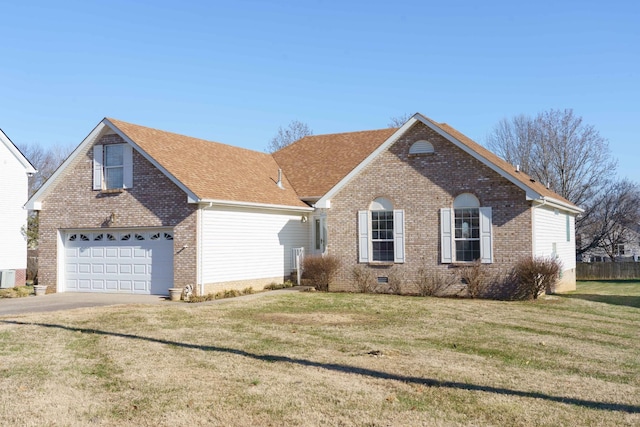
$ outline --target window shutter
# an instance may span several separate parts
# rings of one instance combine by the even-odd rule
[[[102,178],[103,156],[103,145],[94,145],[93,150],[93,190],[102,190]]]
[[[404,226],[404,210],[393,210],[394,224],[394,263],[405,263],[405,249]]]
[[[369,262],[369,234],[368,230],[369,220],[369,211],[358,211],[358,230],[359,252],[359,262],[364,263]]]
[[[480,219],[480,239],[481,259],[481,263],[493,263],[492,254],[492,212],[491,207],[479,207]]]
[[[132,146],[126,143],[123,148],[123,188],[133,188],[133,153]]]
[[[453,245],[452,224],[452,209],[448,208],[442,208],[440,212],[441,212],[441,263],[453,263],[453,258],[452,249]]]

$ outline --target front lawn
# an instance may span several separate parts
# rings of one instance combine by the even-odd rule
[[[507,302],[352,294],[302,293],[271,295],[252,301],[233,299],[221,304],[172,304],[149,306],[116,306],[0,318],[0,425],[107,425],[332,426],[390,426],[477,425],[517,426],[640,425],[640,311],[636,305],[594,300],[583,295],[607,295],[607,286],[599,291],[590,284],[580,283],[576,293],[545,297],[536,302]],[[637,297],[637,282],[628,294],[615,287],[614,297]]]

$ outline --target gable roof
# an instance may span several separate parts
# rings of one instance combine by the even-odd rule
[[[433,130],[458,147],[525,191],[527,199],[550,203],[565,210],[575,213],[584,212],[579,207],[552,191],[523,172],[517,172],[515,167],[464,135],[447,124],[436,122],[417,112],[401,127],[397,129],[389,129],[394,132],[384,141],[367,154],[363,161],[354,167],[348,174],[344,176],[316,202],[315,206],[323,208],[330,207],[330,199],[345,185],[383,151],[389,148],[392,144],[412,127],[418,123],[422,123]]]
[[[226,201],[243,203],[299,207],[309,208],[306,204],[301,202],[293,188],[285,176],[282,177],[283,190],[277,186],[279,166],[270,154],[264,153],[141,126],[110,118],[105,120],[126,140],[131,143],[149,159],[194,194],[199,201]]]
[[[318,199],[324,195],[355,168],[365,160],[367,156],[387,140],[397,129],[389,128],[387,129],[309,136],[303,138],[272,154],[274,158],[286,173],[287,177],[296,190],[301,199],[306,200]]]
[[[0,128],[0,143],[4,144],[12,155],[14,156],[23,167],[27,174],[35,174],[37,171],[31,163],[22,153],[2,130]]]
[[[69,171],[80,160],[103,135],[114,132],[120,136],[185,192],[189,203],[209,203],[298,210],[313,210],[301,200],[283,174],[282,179],[282,189],[277,185],[279,171],[279,167],[271,155],[264,153],[141,126],[110,118],[104,118],[72,153],[51,177],[32,197],[25,206],[29,209],[40,209],[42,200],[55,186],[57,181]]]

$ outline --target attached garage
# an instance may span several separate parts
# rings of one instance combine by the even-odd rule
[[[106,230],[73,230],[64,232],[62,236],[64,241],[64,291],[73,292],[124,293],[139,294],[167,294],[169,288],[173,286],[173,233],[171,229],[157,229],[117,230],[110,229]]]

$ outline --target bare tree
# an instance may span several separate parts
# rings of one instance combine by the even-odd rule
[[[534,118],[522,115],[500,121],[487,138],[487,144],[490,149],[510,163],[520,166],[522,170],[549,187],[564,198],[585,209],[584,213],[576,219],[576,234],[581,237],[576,253],[581,254],[591,249],[605,245],[606,236],[613,237],[610,233],[619,226],[623,226],[622,217],[613,211],[620,209],[627,195],[630,183],[614,181],[618,161],[611,157],[608,143],[593,126],[584,123],[581,117],[575,115],[571,109],[559,110],[551,110],[540,113]]]
[[[387,125],[388,128],[398,128],[400,127],[413,116],[413,114],[407,113],[403,113],[403,114],[396,116],[390,118],[390,122]]]
[[[519,115],[510,120],[502,120],[494,129],[487,139],[487,144],[490,149],[510,163],[521,166],[522,170],[537,180],[549,186],[556,192],[568,200],[580,206],[587,204],[605,188],[615,174],[617,163],[611,156],[608,143],[593,126],[584,124],[582,118],[574,115],[572,109],[552,110],[538,114],[535,118]]]
[[[612,261],[616,260],[619,246],[628,242],[630,231],[635,229],[640,222],[640,186],[628,180],[622,180],[612,183],[594,202],[591,209],[584,214],[581,223],[582,230],[581,237],[581,244],[577,249],[578,255],[597,247],[601,247]]]
[[[36,174],[29,178],[29,197],[33,195],[46,180],[50,178],[57,169],[74,149],[71,145],[56,145],[48,147],[44,147],[37,143],[33,144],[18,144],[18,148],[37,170]]]
[[[30,177],[28,181],[28,196],[30,197],[39,189],[42,184],[48,180],[74,149],[71,145],[62,146],[58,145],[46,148],[41,145],[37,144],[18,144],[18,148],[37,170],[37,173]],[[38,233],[39,219],[37,211],[30,211],[27,221],[27,224],[22,227],[22,233],[26,240],[29,248],[36,248],[38,244]]]
[[[272,153],[281,149],[306,136],[313,135],[313,132],[307,124],[293,119],[286,128],[280,126],[276,135],[270,141],[266,149],[267,152]]]

